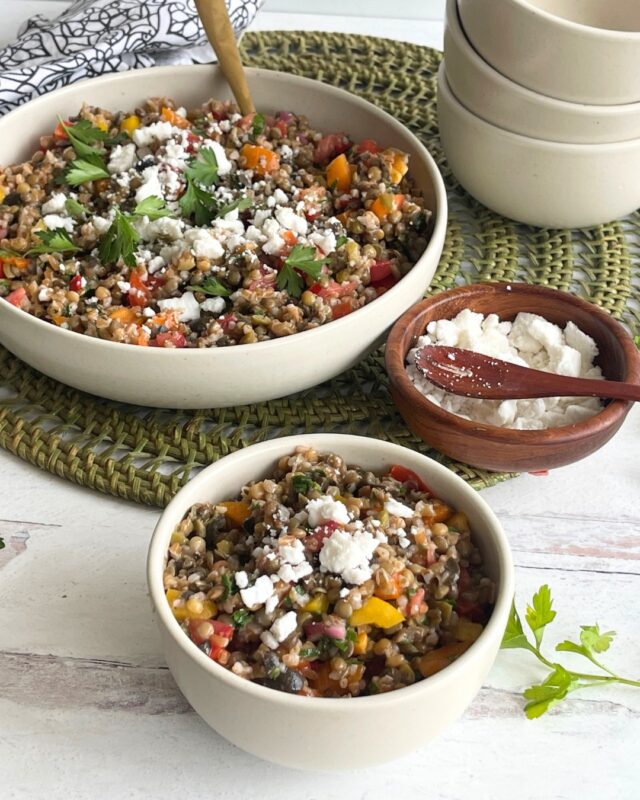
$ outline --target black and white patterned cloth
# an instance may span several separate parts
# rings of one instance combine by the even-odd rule
[[[77,0],[56,19],[50,20],[40,15],[34,16],[23,25],[15,41],[0,50],[0,115],[36,96],[77,81],[106,73],[156,65],[211,62],[216,59],[208,44],[192,0]],[[251,22],[263,0],[226,0],[234,30],[238,37]]]

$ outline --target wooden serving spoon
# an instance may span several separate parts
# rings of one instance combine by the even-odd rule
[[[524,367],[468,350],[453,347],[428,345],[421,348],[416,355],[416,365],[428,380],[440,388],[453,394],[485,399],[513,399],[564,396],[588,396],[640,401],[640,385],[615,381],[574,378]]]
[[[219,63],[243,115],[256,112],[255,106],[250,93],[235,36],[224,0],[194,0],[197,10],[208,38],[218,58]]]

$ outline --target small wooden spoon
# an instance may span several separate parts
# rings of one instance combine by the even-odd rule
[[[249,89],[237,44],[224,0],[194,0],[197,10],[208,38],[218,58],[219,63],[243,115],[255,112],[255,107]]]
[[[575,378],[523,367],[468,350],[444,346],[423,346],[416,355],[416,365],[428,380],[440,388],[457,395],[486,399],[513,399],[564,396],[588,396],[636,401],[640,401],[640,385],[616,381]]]

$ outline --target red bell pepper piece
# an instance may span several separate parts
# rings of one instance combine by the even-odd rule
[[[17,307],[21,306],[22,302],[26,297],[26,291],[22,286],[8,294],[5,299],[8,302]]]
[[[400,482],[420,491],[433,495],[433,492],[429,486],[413,471],[401,465],[393,465],[389,472],[390,477]]]
[[[376,284],[388,278],[392,273],[391,266],[393,262],[390,258],[385,260],[378,260],[370,267],[370,273],[371,283]]]
[[[332,319],[336,320],[349,314],[354,310],[350,303],[346,302],[342,302],[337,304],[332,307]]]
[[[371,139],[364,139],[358,144],[356,148],[357,152],[361,154],[366,152],[374,154],[378,153],[381,149],[375,140]]]
[[[153,346],[160,347],[164,347],[166,343],[170,343],[176,348],[184,348],[187,342],[185,337],[180,331],[168,331],[166,332],[160,333],[149,343]]]

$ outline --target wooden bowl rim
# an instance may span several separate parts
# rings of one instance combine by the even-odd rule
[[[613,332],[621,347],[627,371],[626,381],[640,384],[640,355],[632,338],[621,323],[604,310],[583,299],[557,289],[518,282],[493,282],[470,284],[436,293],[411,307],[394,323],[387,340],[385,354],[385,365],[391,386],[411,404],[423,406],[424,411],[443,423],[457,429],[457,432],[477,438],[483,437],[507,444],[520,444],[529,446],[563,442],[569,443],[586,438],[623,420],[632,405],[629,401],[613,400],[601,411],[578,423],[539,430],[523,430],[501,427],[466,419],[444,409],[428,400],[413,384],[406,373],[405,364],[406,355],[412,344],[411,340],[404,348],[403,339],[416,318],[420,316],[435,303],[462,295],[490,294],[529,295],[547,296],[558,301],[558,305],[572,305],[587,311],[597,318]]]

